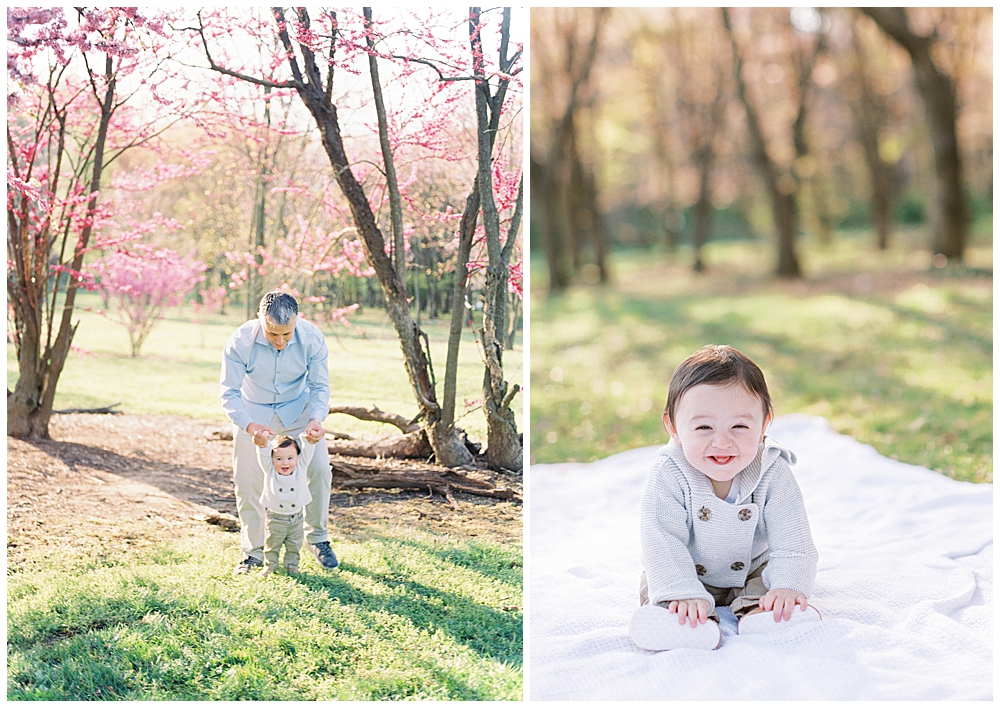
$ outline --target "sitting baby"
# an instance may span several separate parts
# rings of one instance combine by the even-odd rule
[[[796,462],[795,454],[764,435],[774,411],[762,371],[751,359],[728,346],[710,346],[700,349],[681,363],[671,378],[663,421],[672,441],[662,449],[646,483],[641,505],[641,540],[644,571],[640,583],[640,604],[630,623],[630,637],[639,647],[650,650],[693,648],[716,649],[722,642],[716,606],[729,606],[739,621],[739,634],[766,632],[793,623],[820,620],[819,612],[806,602],[815,578],[818,558],[811,536],[801,493],[789,467]]]

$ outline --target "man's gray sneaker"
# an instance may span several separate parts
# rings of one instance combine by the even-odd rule
[[[251,556],[247,556],[234,568],[233,573],[234,576],[242,575],[248,573],[253,568],[260,567],[264,564],[261,560]]]
[[[321,566],[325,569],[335,569],[338,565],[338,561],[327,540],[316,544],[310,544],[314,555]]]

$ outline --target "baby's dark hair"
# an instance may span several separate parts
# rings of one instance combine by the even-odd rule
[[[708,345],[698,350],[682,362],[674,372],[671,378],[664,414],[672,421],[676,420],[676,410],[682,396],[690,389],[700,384],[721,385],[732,383],[738,383],[750,393],[756,395],[762,402],[765,418],[773,414],[773,407],[763,372],[750,358],[733,348],[725,345]]]
[[[278,449],[291,446],[294,446],[297,454],[301,453],[300,443],[295,438],[285,435],[281,435],[276,438],[272,453]]]

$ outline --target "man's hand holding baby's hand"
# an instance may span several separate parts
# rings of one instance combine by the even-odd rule
[[[695,628],[699,622],[703,624],[707,621],[710,608],[708,601],[701,599],[686,599],[684,600],[676,600],[670,601],[667,608],[669,612],[679,614],[679,624],[685,624],[685,617],[691,627]]]
[[[793,610],[797,604],[801,606],[801,611],[805,611],[808,605],[806,597],[797,591],[786,589],[777,588],[768,591],[758,602],[759,609],[770,613],[773,609],[775,622],[791,619]]]
[[[269,427],[252,422],[247,427],[247,432],[251,435],[253,443],[257,446],[262,448],[266,446],[270,437],[274,435],[274,433]]]
[[[319,422],[312,418],[307,425],[304,432],[307,441],[314,444],[317,443],[324,438],[324,431]]]

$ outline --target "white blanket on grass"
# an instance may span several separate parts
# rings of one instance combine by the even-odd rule
[[[720,608],[724,643],[717,651],[681,650],[653,653],[635,647],[626,630],[637,603],[641,568],[638,527],[640,495],[658,447],[636,449],[590,464],[535,465],[530,471],[529,699],[653,700],[740,699],[745,700],[992,699],[993,484],[959,483],[932,471],[884,458],[869,446],[833,432],[824,419],[795,415],[776,419],[768,433],[799,456],[793,471],[801,488],[820,559],[812,602],[825,620],[766,635],[739,637],[729,608]]]

